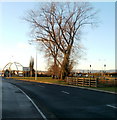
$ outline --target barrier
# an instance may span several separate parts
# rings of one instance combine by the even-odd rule
[[[82,86],[93,87],[97,87],[98,85],[98,79],[96,78],[86,78],[72,77],[67,77],[66,82],[68,83],[66,84],[73,85]]]

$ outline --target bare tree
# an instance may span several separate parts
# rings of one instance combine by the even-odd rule
[[[34,39],[39,42],[42,45],[45,47],[45,51],[48,51],[49,55],[53,57],[55,65],[58,63],[61,67],[61,79],[63,79],[69,74],[73,64],[73,59],[71,59],[71,55],[72,57],[74,53],[77,53],[76,50],[80,50],[75,47],[79,44],[79,42],[81,33],[84,26],[88,25],[92,25],[97,23],[95,17],[96,13],[94,9],[90,4],[91,3],[78,2],[74,3],[73,2],[69,3],[47,3],[45,7],[42,6],[39,10],[35,11],[31,10],[29,13],[28,17],[25,18],[25,20],[31,23],[33,31]]]

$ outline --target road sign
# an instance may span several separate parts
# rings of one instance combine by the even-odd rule
[[[30,71],[30,68],[28,67],[23,67],[23,71]]]

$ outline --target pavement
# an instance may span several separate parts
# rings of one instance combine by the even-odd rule
[[[24,118],[28,120],[37,120],[42,119],[42,117],[39,113],[35,107],[29,99],[20,89],[13,85],[7,82],[6,83],[3,79],[2,86],[2,119],[5,120],[9,119],[13,120],[24,119]]]

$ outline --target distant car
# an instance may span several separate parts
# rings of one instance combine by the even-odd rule
[[[80,77],[82,77],[82,74],[77,75]]]
[[[82,74],[81,73],[77,73],[72,76],[76,77],[82,77]]]
[[[23,74],[19,74],[19,77],[23,77]]]
[[[87,77],[88,77],[88,74],[84,75]]]

